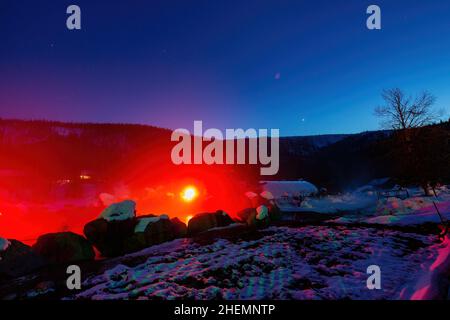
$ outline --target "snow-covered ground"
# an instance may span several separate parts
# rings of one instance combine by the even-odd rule
[[[433,201],[438,207],[443,217],[450,218],[450,190],[443,186],[436,197],[424,197],[419,190],[410,190],[411,198],[404,199],[394,198],[379,199],[372,191],[362,190],[348,194],[308,199],[302,203],[303,210],[324,213],[348,212],[328,226],[284,227],[271,227],[262,231],[251,240],[237,239],[217,239],[209,244],[200,244],[191,239],[180,239],[111,261],[108,270],[86,280],[83,286],[86,290],[70,298],[81,299],[313,299],[423,299],[437,298],[439,280],[449,281],[450,243],[448,237],[441,243],[436,235],[419,234],[380,226],[418,225],[427,222],[440,223]],[[368,276],[366,268],[374,264],[381,268],[382,290],[369,290],[366,285]],[[358,226],[349,223],[367,223]]]
[[[287,202],[280,205],[288,221],[289,214],[303,212],[322,214],[336,214],[342,216],[332,221],[339,223],[362,223],[392,225],[417,225],[427,223],[441,223],[441,219],[436,210],[436,206],[439,211],[443,219],[450,220],[450,189],[446,185],[437,190],[437,196],[424,196],[423,191],[419,188],[412,188],[408,189],[409,193],[411,197],[405,199],[394,197],[383,198],[378,196],[375,191],[362,188],[354,192],[336,195],[330,195],[323,197],[310,197],[306,198],[298,205]]]
[[[362,223],[389,225],[399,225],[403,226],[410,225],[418,225],[426,223],[441,223],[441,219],[436,210],[436,206],[439,211],[443,219],[450,220],[450,190],[446,187],[442,187],[438,192],[437,197],[433,196],[427,197],[423,196],[423,191],[416,189],[410,189],[410,193],[412,197],[404,199],[393,197],[377,200],[371,205],[357,213],[348,214],[333,221],[340,223],[353,223],[355,222]],[[359,202],[365,204],[364,199]]]
[[[253,240],[231,240],[219,239],[207,245],[198,244],[191,239],[181,239],[160,245],[111,261],[109,270],[86,280],[83,285],[84,291],[71,298],[80,299],[342,299],[409,299],[417,285],[417,279],[424,277],[442,252],[444,245],[438,243],[435,236],[371,228],[339,226],[311,226],[302,228],[270,227]],[[367,269],[371,265],[379,265],[382,273],[382,290],[370,290],[366,287]]]
[[[302,202],[300,207],[283,208],[283,211],[306,212],[329,213],[327,214],[343,213],[357,211],[363,211],[368,212],[377,204],[377,196],[373,193],[367,193],[363,194],[359,193],[346,193],[348,194],[336,195],[331,195],[320,198],[307,198]]]

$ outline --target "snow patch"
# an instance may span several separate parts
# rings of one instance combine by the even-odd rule
[[[277,203],[278,207],[284,212],[311,212],[327,214],[346,213],[358,211],[365,212],[375,210],[377,203],[377,196],[373,194],[347,193],[348,194],[332,195],[320,198],[306,198],[298,206],[291,202],[282,201],[278,200]]]
[[[369,208],[358,214],[349,215],[333,220],[336,223],[362,223],[386,225],[411,226],[429,223],[441,224],[442,222],[436,210],[437,207],[444,221],[450,219],[450,193],[446,187],[440,188],[438,197],[433,197],[419,196],[417,190],[410,189],[410,193],[416,195],[406,199],[402,199],[394,197],[390,197],[386,199],[381,199],[377,201]]]
[[[99,217],[104,219],[108,221],[122,221],[134,218],[135,214],[136,203],[131,200],[126,200],[121,202],[112,204],[103,211]]]
[[[161,220],[169,220],[169,216],[165,214],[155,217],[152,217],[140,218],[138,221],[137,225],[135,226],[134,233],[138,233],[145,232],[146,229],[149,224],[155,223]]]
[[[78,299],[108,300],[115,299],[188,299],[200,300],[213,299],[235,300],[240,299],[279,299],[283,300],[296,299],[398,299],[400,292],[405,284],[415,284],[421,271],[418,267],[427,261],[437,261],[439,254],[435,244],[435,237],[397,231],[355,227],[308,226],[299,228],[271,227],[262,231],[261,239],[234,242],[224,239],[218,239],[210,244],[204,245],[197,243],[191,239],[180,239],[160,245],[153,246],[142,251],[111,261],[111,269],[88,278],[83,284],[83,290],[72,297]],[[373,264],[383,265],[383,290],[367,290],[366,283],[367,278],[366,267]],[[123,261],[130,261],[134,256],[140,263],[131,267],[125,266]]]
[[[140,219],[135,227],[134,232],[137,233],[145,232],[146,229],[149,224],[155,223],[159,221],[160,219],[160,217],[149,217],[147,218],[142,218]]]

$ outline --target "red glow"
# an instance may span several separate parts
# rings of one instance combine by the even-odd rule
[[[252,205],[244,194],[258,187],[259,169],[255,167],[224,165],[189,165],[177,166],[172,163],[170,132],[145,127],[104,125],[70,125],[35,122],[0,122],[14,132],[21,132],[13,143],[0,142],[0,152],[10,156],[0,158],[0,237],[15,239],[31,244],[41,235],[52,232],[71,231],[82,234],[84,225],[97,218],[105,207],[111,203],[128,199],[137,201],[137,215],[154,214],[167,214],[172,218],[176,217],[185,222],[198,213],[223,210],[233,216],[239,211]],[[75,131],[89,129],[80,138],[75,134],[66,136],[54,133],[48,125]],[[101,149],[97,146],[97,141],[108,141]],[[126,147],[126,152],[116,151],[123,143]]]
[[[225,168],[197,167],[192,166],[183,170],[182,174],[170,174],[155,182],[150,177],[141,183],[132,182],[122,191],[114,185],[110,188],[98,187],[93,191],[92,200],[82,197],[71,199],[58,199],[44,194],[35,198],[2,198],[0,205],[0,236],[20,240],[31,245],[42,234],[53,232],[70,231],[82,234],[84,225],[98,217],[103,209],[109,204],[100,200],[99,195],[103,192],[110,192],[114,197],[114,201],[120,201],[126,199],[134,199],[137,203],[137,215],[152,214],[168,214],[171,218],[176,217],[186,223],[196,214],[204,212],[214,212],[221,209],[233,216],[240,210],[251,205],[244,194],[249,189],[240,182],[239,176],[234,176],[228,173]],[[57,188],[71,188],[73,184],[66,184]],[[41,184],[39,180],[35,182]]]

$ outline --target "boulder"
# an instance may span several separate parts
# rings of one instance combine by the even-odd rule
[[[213,228],[222,227],[227,226],[233,223],[233,221],[228,214],[221,210],[214,213],[202,213],[195,216],[189,220],[188,227],[188,234],[193,235],[206,231]]]
[[[45,258],[48,262],[56,264],[70,263],[89,260],[93,260],[95,257],[95,253],[93,248],[89,242],[81,236],[71,232],[64,232],[60,233],[50,233],[39,237],[36,243],[32,248],[35,253]]]
[[[147,246],[152,246],[150,245],[158,244],[175,239],[175,236],[173,231],[172,224],[168,217],[161,216],[158,219],[147,224],[144,231]]]
[[[0,254],[0,279],[8,279],[18,277],[29,273],[45,265],[45,260],[34,252],[30,247],[16,240],[10,240],[2,239]]]
[[[102,255],[107,257],[116,256],[129,252],[126,243],[129,238],[133,236],[135,227],[138,221],[134,218],[133,219],[113,221],[108,221],[104,219],[99,219],[92,221],[85,225],[84,230],[84,234],[89,241],[99,250]]]
[[[277,221],[281,220],[282,213],[278,206],[275,204],[272,203],[267,206],[269,210],[269,217],[271,221]]]
[[[118,203],[114,203],[109,206],[100,214],[99,218],[105,219],[109,222],[116,221],[123,221],[132,219],[136,217],[136,203],[131,200],[126,200]]]
[[[270,201],[275,200],[275,197],[273,195],[270,191],[264,191],[260,193],[260,195],[262,198]]]
[[[111,257],[121,255],[133,251],[133,245],[131,248],[129,243],[134,234],[134,230],[138,222],[136,218],[136,203],[131,200],[126,200],[119,203],[115,203],[106,208],[100,215],[99,218],[86,224],[84,228],[84,234],[89,241],[98,249],[103,256]]]
[[[250,226],[251,224],[252,226],[252,221],[255,220],[256,214],[257,216],[256,209],[254,208],[248,208],[238,212],[237,215],[239,221],[245,223]]]
[[[260,200],[260,196],[257,194],[251,191],[249,191],[245,193],[245,197],[249,200],[249,203],[251,207],[255,207],[259,204]]]
[[[220,210],[219,210],[215,213],[216,215],[217,223],[217,227],[222,227],[227,226],[234,223],[233,219],[224,211]]]
[[[256,210],[257,214],[255,218],[259,221],[265,221],[269,219],[269,210],[266,206],[262,205],[256,208]]]
[[[171,218],[172,227],[172,231],[176,239],[177,238],[181,238],[186,237],[187,233],[187,225],[177,218],[173,218],[172,220]]]
[[[137,217],[137,222],[134,229],[134,234],[126,240],[126,250],[130,252],[137,251],[150,246],[175,239],[176,237],[172,223],[167,215],[155,216],[157,215],[146,215]]]
[[[239,212],[237,215],[241,222],[242,222],[246,223],[249,227],[256,228],[263,228],[268,226],[270,222],[269,214],[269,210],[266,206],[262,205],[257,208],[251,208],[245,209]]]
[[[276,204],[276,199],[272,192],[265,190],[258,194],[250,192],[246,193],[247,197],[251,200],[251,208],[257,208],[261,206],[266,206],[269,210],[269,215],[271,219],[272,220],[276,220],[280,218],[280,212]]]

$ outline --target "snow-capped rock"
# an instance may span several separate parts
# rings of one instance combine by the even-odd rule
[[[233,223],[233,221],[227,213],[221,210],[216,211],[218,212],[212,213],[202,213],[195,216],[189,220],[188,227],[188,233],[192,235],[200,233],[216,227],[222,227],[227,226]]]
[[[263,205],[260,205],[256,210],[257,212],[256,219],[261,221],[267,219],[269,216],[269,211],[267,207]]]
[[[102,218],[108,221],[121,221],[131,219],[135,217],[136,209],[136,203],[131,200],[126,200],[121,202],[112,204],[108,207],[100,214],[99,218]]]
[[[275,198],[271,192],[267,191],[264,191],[260,193],[260,196],[265,199],[268,200],[274,200]]]
[[[81,261],[93,260],[95,256],[94,250],[90,243],[83,237],[71,232],[62,232],[60,233],[52,233],[43,235],[39,237],[36,243],[32,248],[34,252],[45,258],[49,262],[58,264],[59,263],[69,263]]]
[[[133,236],[135,227],[137,223],[136,218],[132,217],[131,219],[109,221],[103,218],[97,219],[86,224],[83,231],[87,239],[101,252],[103,256],[114,256],[121,255],[129,251],[126,243],[129,238]]]
[[[169,216],[165,214],[158,216],[156,216],[142,217],[138,219],[138,222],[136,226],[135,227],[135,233],[144,232],[149,224],[159,222],[157,221],[164,220],[169,220]]]
[[[0,252],[5,251],[6,251],[6,250],[10,245],[11,244],[9,240],[4,238],[1,238],[0,236]]]
[[[245,195],[248,199],[252,199],[258,196],[256,193],[249,191],[245,193]]]
[[[268,226],[270,222],[268,209],[266,206],[262,205],[257,208],[258,209],[252,208],[248,208],[241,211],[237,213],[240,221],[244,223],[251,228],[258,228],[256,229],[264,228]]]
[[[135,227],[134,232],[137,233],[141,232],[145,232],[145,230],[149,224],[154,223],[160,221],[161,218],[159,217],[147,217],[139,219],[137,224]]]
[[[167,215],[156,216],[152,215],[147,215],[138,217],[136,226],[134,230],[134,234],[128,239],[126,241],[126,247],[131,251],[137,251],[150,246],[175,239],[179,236],[176,227]]]

